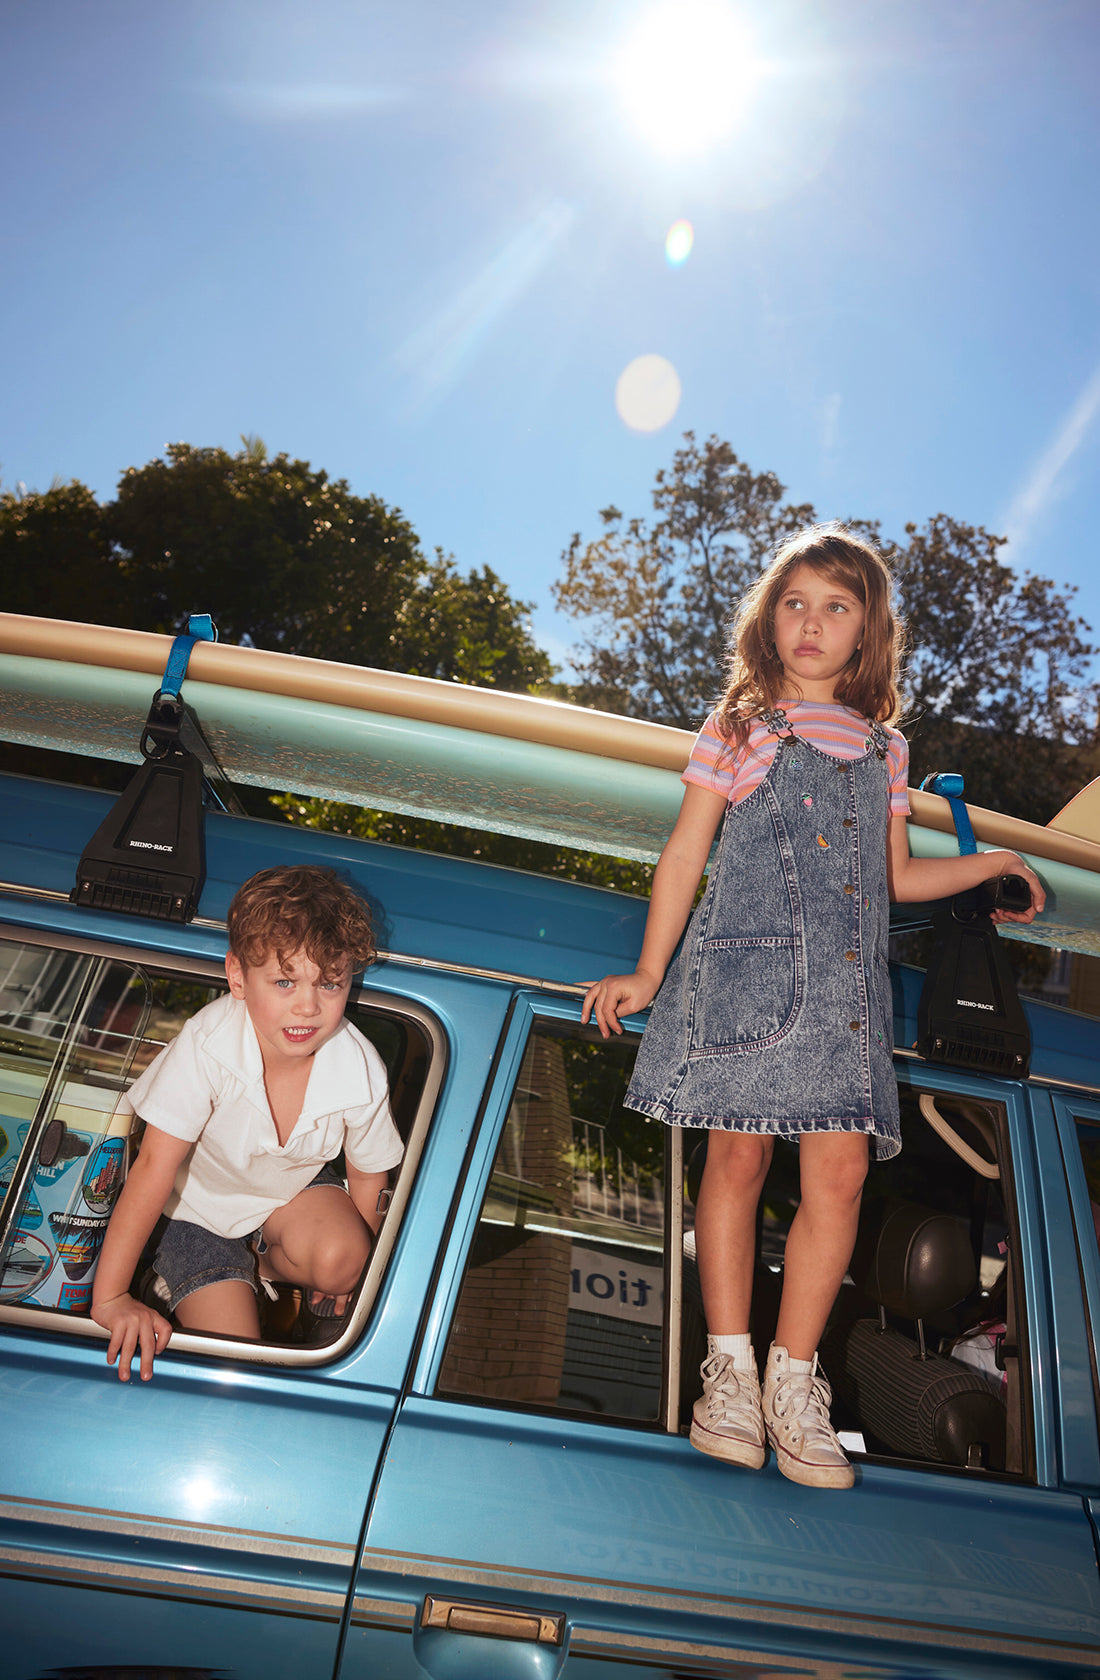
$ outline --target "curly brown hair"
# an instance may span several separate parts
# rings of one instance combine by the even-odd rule
[[[782,543],[773,559],[742,600],[732,632],[727,688],[716,711],[717,730],[736,751],[745,745],[751,719],[777,704],[792,687],[775,652],[774,623],[777,604],[793,572],[803,563],[851,591],[865,607],[866,619],[861,644],[836,685],[835,699],[872,720],[895,725],[902,711],[898,677],[905,646],[905,629],[893,608],[891,571],[872,544],[839,523],[809,526]]]
[[[258,967],[274,955],[282,967],[300,949],[328,980],[345,975],[349,965],[353,974],[373,961],[377,951],[371,912],[357,890],[330,868],[308,865],[286,865],[267,868],[251,876],[235,893],[226,916],[230,949],[243,965]]]

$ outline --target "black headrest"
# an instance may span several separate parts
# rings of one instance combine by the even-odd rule
[[[909,1319],[923,1319],[951,1309],[971,1293],[977,1284],[977,1266],[967,1233],[960,1220],[917,1204],[891,1200],[883,1205],[877,1236],[866,1274],[857,1280],[868,1296],[891,1312]]]

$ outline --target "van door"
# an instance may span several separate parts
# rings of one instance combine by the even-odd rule
[[[878,1675],[978,1673],[998,1677],[1018,1665],[1074,1675],[1093,1665],[1100,1642],[1100,1591],[1092,1535],[1079,1495],[1062,1490],[1043,1450],[1029,1447],[1027,1475],[913,1462],[870,1450],[856,1454],[857,1488],[844,1494],[797,1487],[775,1471],[741,1472],[694,1452],[684,1435],[696,1347],[680,1372],[679,1343],[692,1341],[690,1243],[684,1244],[680,1136],[621,1107],[633,1048],[580,1027],[576,1004],[519,999],[460,1192],[408,1393],[403,1396],[366,1529],[340,1680],[373,1675],[602,1675],[716,1672],[753,1677],[793,1662],[822,1677],[861,1664]],[[1021,1089],[1005,1081],[993,1089],[1026,1188],[1023,1223],[1033,1250],[1024,1294],[1029,1362],[1042,1373],[1054,1354],[1041,1203]],[[921,1085],[933,1092],[988,1099],[991,1082],[919,1068]]]
[[[282,1673],[318,1680],[332,1676],[369,1492],[402,1385],[438,1228],[416,1245],[404,1276],[415,1298],[400,1298],[397,1280],[412,1218],[398,1224],[394,1257],[347,1350],[234,1343],[212,1337],[177,1335],[149,1382],[121,1383],[105,1361],[105,1342],[73,1292],[87,1282],[95,1221],[104,1219],[117,1150],[99,1148],[121,1091],[184,1018],[225,987],[209,965],[167,975],[95,952],[55,949],[28,936],[0,942],[0,1113],[7,1236],[0,1259],[0,1619],[4,1674],[229,1673],[246,1680]],[[409,1110],[419,1125],[435,1030],[426,1009],[386,1002],[385,1028],[413,1081]],[[503,1005],[470,1053],[484,1066],[498,1034]]]
[[[1076,1449],[1076,1473],[1086,1497],[1100,1551],[1100,1481],[1095,1474],[1097,1430],[1100,1425],[1100,1101],[1069,1094],[1055,1094],[1053,1101],[1073,1222],[1061,1233],[1068,1244],[1074,1243],[1074,1259],[1084,1292],[1087,1316],[1087,1333],[1067,1364],[1074,1387],[1062,1403],[1074,1421],[1073,1443]],[[1066,1270],[1071,1270],[1068,1252]]]

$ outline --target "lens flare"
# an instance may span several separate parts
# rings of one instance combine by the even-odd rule
[[[685,219],[679,219],[670,226],[665,243],[666,258],[670,266],[679,267],[686,261],[692,250],[694,242],[694,231],[691,222]]]
[[[682,391],[680,379],[673,365],[665,358],[657,354],[646,354],[633,359],[621,374],[616,385],[615,402],[618,415],[631,430],[648,433],[659,430],[671,420],[679,407]]]
[[[640,136],[658,152],[669,157],[701,153],[726,138],[741,121],[745,102],[758,71],[746,31],[725,0],[667,0],[648,10],[625,44],[615,66],[614,78],[622,106]]]

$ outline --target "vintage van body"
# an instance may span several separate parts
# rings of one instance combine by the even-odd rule
[[[1081,1014],[1028,1004],[1033,1045],[1029,1078],[931,1064],[914,1053],[919,973],[895,973],[895,1033],[905,1149],[871,1177],[860,1253],[838,1307],[825,1360],[858,1473],[850,1494],[799,1488],[776,1471],[739,1472],[694,1452],[686,1438],[703,1337],[690,1222],[698,1163],[681,1155],[681,1137],[621,1108],[638,1034],[607,1044],[579,1022],[584,981],[633,964],[645,901],[552,879],[237,817],[208,816],[206,884],[195,920],[181,924],[76,907],[68,901],[82,847],[111,807],[111,795],[39,780],[0,778],[0,1256],[0,1677],[55,1676],[411,1677],[814,1676],[1069,1676],[1100,1670],[1098,1335],[1100,1331],[1100,1023]],[[346,1327],[327,1343],[275,1313],[259,1345],[177,1333],[149,1383],[119,1383],[85,1301],[112,1186],[137,1143],[114,1118],[119,1095],[188,1014],[224,987],[225,909],[239,881],[268,863],[332,863],[360,884],[379,910],[383,953],[352,1000],[353,1016],[385,1056],[406,1150],[381,1238]],[[762,1219],[756,1339],[766,1345],[797,1182],[791,1149],[778,1159]],[[971,1320],[986,1326],[943,1353]]]

